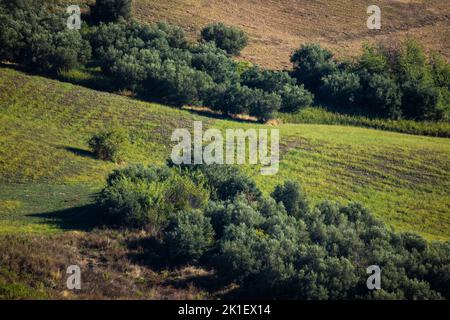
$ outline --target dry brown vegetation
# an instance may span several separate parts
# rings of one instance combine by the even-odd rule
[[[161,244],[157,239],[144,232],[135,232],[103,231],[99,230],[87,233],[74,231],[52,236],[28,236],[12,235],[0,238],[0,297],[18,299],[48,298],[53,299],[194,299],[204,299],[212,296],[208,291],[225,290],[221,288],[212,288],[211,284],[216,282],[212,272],[190,266],[169,269]],[[67,290],[66,283],[68,276],[66,270],[69,265],[78,265],[81,269],[82,290]],[[12,286],[4,284],[16,284]]]
[[[415,37],[425,44],[427,48],[439,51],[448,58],[450,54],[450,44],[448,40],[450,35],[450,8],[448,0],[413,1],[401,0],[386,0],[376,1],[354,0],[199,0],[134,0],[134,16],[139,20],[148,22],[165,21],[181,25],[192,38],[197,38],[202,27],[211,22],[219,22],[240,27],[248,33],[251,39],[250,44],[242,53],[242,58],[269,68],[285,68],[290,67],[289,59],[290,53],[302,43],[309,42],[319,42],[326,47],[332,49],[341,57],[353,56],[358,53],[364,41],[382,41],[388,39]],[[366,9],[369,4],[378,4],[382,11],[382,30],[368,30],[366,26]]]

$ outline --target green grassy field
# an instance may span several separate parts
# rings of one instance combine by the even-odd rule
[[[92,204],[95,193],[101,189],[106,176],[113,168],[136,162],[162,164],[171,152],[170,135],[176,127],[192,128],[194,119],[204,121],[204,127],[237,128],[264,127],[258,124],[208,118],[186,111],[106,93],[99,92],[70,84],[26,74],[7,68],[0,68],[0,234],[17,233],[56,233],[66,230],[91,230],[90,216],[94,214]],[[270,193],[276,184],[287,179],[296,179],[302,183],[312,202],[328,199],[346,202],[353,200],[364,204],[388,225],[399,231],[414,231],[431,240],[450,240],[450,139],[418,136],[355,127],[302,124],[284,124],[279,126],[281,141],[282,158],[279,174],[263,178],[256,167],[244,167],[255,179],[264,192]],[[133,142],[127,153],[127,161],[118,165],[94,159],[88,149],[87,141],[91,134],[116,120],[127,128]]]

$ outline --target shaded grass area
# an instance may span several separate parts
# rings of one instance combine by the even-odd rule
[[[360,116],[348,115],[329,111],[324,108],[318,107],[309,107],[301,110],[294,114],[280,113],[279,118],[286,123],[309,124],[343,125],[350,126],[355,126],[385,130],[403,133],[441,137],[450,137],[450,123],[445,121],[439,122],[424,121],[402,120],[376,119]]]
[[[204,128],[212,127],[224,130],[231,128],[274,128],[266,125],[206,117],[187,111],[167,107],[154,103],[143,102],[113,94],[95,91],[70,84],[35,76],[30,76],[12,69],[0,68],[0,234],[25,232],[38,233],[53,233],[64,230],[91,230],[91,222],[82,218],[95,216],[95,208],[91,207],[93,195],[101,189],[106,175],[114,169],[131,163],[162,164],[170,154],[172,145],[170,138],[175,127],[193,129],[193,120],[202,120]],[[280,172],[274,176],[266,177],[259,175],[259,167],[242,167],[254,178],[265,193],[269,194],[277,184],[287,179],[294,179],[302,183],[313,204],[326,199],[345,202],[358,200],[389,225],[399,231],[415,231],[429,239],[450,239],[450,210],[449,206],[450,174],[450,143],[449,139],[409,135],[355,127],[302,124],[284,124],[279,126],[281,141],[281,157]],[[115,119],[129,131],[132,141],[124,163],[115,164],[94,159],[88,150],[87,141],[94,132],[111,124]]]
[[[77,230],[90,231],[98,224],[97,216],[97,212],[93,202],[95,193],[99,190],[99,186],[79,185],[52,185],[40,183],[35,183],[31,184],[0,184],[0,234],[10,234],[14,233],[23,234],[37,233],[50,234],[56,233],[62,230]]]

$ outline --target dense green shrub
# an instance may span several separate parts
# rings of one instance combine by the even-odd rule
[[[205,207],[205,215],[210,218],[215,234],[218,239],[222,237],[227,226],[231,224],[235,224],[237,225],[244,224],[250,227],[258,226],[263,222],[263,218],[257,211],[255,207],[248,202],[244,194],[240,194],[231,200],[211,202]]]
[[[388,57],[386,57],[385,52],[382,52],[381,49],[366,43],[363,46],[363,51],[361,55],[358,59],[356,63],[356,68],[354,68],[360,72],[363,71],[371,74],[384,73],[390,71],[388,63]]]
[[[165,24],[159,24],[150,26],[146,25],[141,26],[136,22],[122,22],[113,24],[102,24],[95,29],[90,38],[95,55],[104,72],[111,75],[127,88],[135,90],[145,95],[160,98],[166,102],[177,106],[190,105],[202,105],[214,85],[213,79],[207,72],[211,73],[215,78],[227,77],[219,74],[227,68],[232,69],[234,65],[223,60],[228,58],[211,46],[204,46],[203,50],[200,46],[193,46],[192,53],[188,50],[184,35],[179,29]],[[221,60],[223,68],[219,68],[215,63]]]
[[[210,249],[211,249],[214,243],[214,235],[212,227],[208,217],[205,216],[201,210],[191,210],[189,211],[180,211],[169,215],[168,224],[164,231],[164,242],[171,260],[180,263],[195,263]]]
[[[301,187],[299,183],[295,181],[288,181],[283,185],[277,185],[274,191],[271,195],[274,200],[283,204],[288,214],[297,218],[300,218],[307,213],[308,209],[308,203],[306,198],[302,191]]]
[[[146,168],[141,165],[136,165],[117,170],[110,175],[107,185],[99,195],[98,202],[107,222],[120,226],[129,227],[144,227],[148,225],[159,228],[165,224],[169,215],[175,212],[201,208],[208,199],[209,194],[200,180],[195,182],[175,169],[152,167]]]
[[[161,61],[158,51],[147,49],[141,49],[129,54],[125,54],[113,62],[110,68],[110,73],[117,82],[120,87],[136,91],[143,81],[147,79],[150,72],[154,72],[161,69]]]
[[[281,109],[282,99],[277,93],[269,93],[259,89],[252,89],[237,83],[233,83],[229,85],[225,84],[213,86],[211,91],[210,91],[206,100],[207,104],[211,106],[213,110],[221,111],[222,113],[230,115],[247,114],[255,117],[262,122],[272,119],[277,111]]]
[[[293,85],[285,85],[278,93],[282,99],[282,103],[280,111],[292,113],[304,108],[311,106],[314,100],[314,95],[305,89],[303,85],[299,86]]]
[[[238,64],[228,57],[225,52],[209,42],[205,44],[202,43],[193,47],[189,50],[192,54],[192,59],[191,63],[193,68],[207,73],[215,82],[220,83],[226,82],[231,83],[235,83],[239,81]]]
[[[303,107],[306,107],[312,104],[313,100],[313,95],[302,86],[296,86],[296,80],[290,76],[287,72],[279,71],[262,70],[258,67],[251,67],[241,74],[241,84],[242,84],[252,89],[261,90],[270,94],[276,94],[280,96],[282,101],[281,103],[280,110],[284,112],[291,112],[296,111]],[[273,110],[278,110],[278,106],[276,101],[274,101],[275,106],[274,106]],[[273,111],[268,113],[268,117],[271,119]]]
[[[287,84],[292,86],[296,84],[295,79],[290,76],[287,72],[280,71],[262,70],[258,66],[247,69],[241,76],[241,83],[253,89],[260,89],[267,92],[276,92],[282,90]]]
[[[223,229],[223,235],[218,242],[218,254],[212,258],[214,264],[220,275],[239,281],[245,286],[251,288],[253,293],[257,292],[258,288],[270,289],[275,296],[281,293],[276,290],[285,287],[287,295],[289,290],[286,281],[295,275],[295,268],[296,246],[305,239],[305,225],[299,222],[295,218],[288,216],[282,206],[278,206],[272,200],[268,203],[262,202],[261,206],[267,206],[263,209],[253,209],[252,220],[245,216],[252,204],[243,205],[239,204],[233,209],[238,217],[244,217],[248,222],[243,224],[242,219],[232,220]]]
[[[439,89],[435,85],[433,78],[432,66],[428,62],[424,49],[419,43],[413,40],[407,40],[401,49],[399,55],[398,68],[398,76],[403,93],[402,106],[403,113],[409,118],[420,120],[436,120],[444,118],[445,114],[444,98]]]
[[[204,174],[206,181],[212,192],[212,199],[221,200],[229,200],[233,199],[240,194],[243,194],[250,198],[255,199],[259,198],[262,194],[256,185],[256,183],[248,176],[240,171],[237,167],[224,165],[210,165],[206,166],[202,166],[198,169]]]
[[[325,202],[307,212],[298,219],[287,215],[283,207],[276,206],[274,202],[263,200],[253,211],[257,212],[251,223],[234,222],[229,219],[216,219],[225,216],[226,209],[229,205],[222,207],[216,205],[215,220],[226,225],[216,229],[222,230],[222,235],[218,241],[218,252],[210,258],[221,276],[240,282],[242,293],[252,297],[302,299],[365,299],[369,298],[382,299],[437,299],[448,296],[448,291],[440,281],[449,282],[443,271],[450,266],[450,261],[445,253],[449,245],[429,244],[420,237],[413,235],[397,235],[388,230],[359,205],[353,204],[342,206],[329,202]],[[365,286],[366,275],[365,268],[374,264],[379,265],[383,273],[382,290],[371,292]],[[429,264],[433,260],[433,269]],[[249,203],[247,207],[255,207]],[[259,212],[260,218],[255,218]]]
[[[167,41],[168,45],[172,48],[187,49],[188,47],[188,42],[186,38],[186,35],[184,31],[181,27],[163,22],[158,22],[156,25],[159,31],[163,33],[164,37]]]
[[[450,88],[450,64],[446,62],[445,58],[437,53],[432,53],[430,59],[431,69],[431,73],[434,83],[438,87],[443,87]]]
[[[362,105],[367,109],[369,115],[375,115],[379,117],[386,117],[392,119],[399,119],[402,115],[402,93],[395,80],[387,74],[373,74],[368,81],[360,100]]]
[[[136,54],[142,49],[156,50],[163,61],[168,59],[182,61],[186,64],[190,65],[191,55],[187,48],[187,42],[183,32],[178,28],[164,23],[160,23],[151,25],[144,24],[142,25],[135,21],[120,21],[116,23],[102,23],[98,26],[92,28],[88,35],[89,40],[93,50],[94,57],[107,74],[109,70],[108,67],[118,58],[125,54]]]
[[[332,60],[332,53],[316,44],[310,44],[304,45],[292,55],[291,59],[294,64],[293,76],[308,89],[314,92],[321,101],[333,106],[333,109],[345,113],[354,113],[367,116],[394,119],[406,118],[407,119],[436,121],[448,119],[450,112],[450,96],[448,82],[450,71],[450,66],[443,58],[436,54],[431,54],[428,59],[422,46],[413,40],[407,40],[400,46],[390,48],[383,46],[364,45],[362,54],[353,62],[344,62],[338,64]],[[254,76],[258,74],[253,71]]]
[[[234,83],[227,86],[216,86],[211,93],[209,102],[213,110],[221,111],[222,113],[230,115],[246,114],[250,113],[250,109],[255,100],[255,94],[253,90],[245,86],[243,86],[238,83]]]
[[[235,166],[214,164],[210,165],[175,165],[170,158],[167,161],[167,165],[183,172],[199,183],[203,183],[204,182],[211,193],[211,199],[215,201],[219,201],[234,200],[238,195],[243,195],[249,199],[259,199],[262,195],[262,193],[254,181],[248,175],[244,173]]]
[[[291,57],[291,61],[294,65],[293,76],[297,79],[300,84],[304,84],[305,88],[314,93],[317,94],[322,84],[322,78],[336,70],[336,64],[333,60],[333,55],[331,51],[323,48],[318,44],[306,44],[301,46],[301,48],[294,52]]]
[[[280,96],[276,93],[270,93],[262,91],[259,89],[253,89],[254,99],[249,108],[249,112],[250,116],[254,116],[259,120],[263,122],[267,121],[274,118],[276,112],[280,110],[282,104],[282,100]]]
[[[431,71],[427,62],[427,58],[423,47],[416,41],[412,39],[408,39],[400,49],[399,47],[399,52],[398,65],[395,67],[402,82],[413,81],[417,81],[421,80],[428,83],[432,80]]]
[[[102,130],[96,134],[93,135],[88,142],[93,154],[98,158],[103,160],[107,160],[111,161],[116,162],[123,160],[129,141],[129,137],[126,131],[121,127],[114,123],[110,128]]]
[[[178,263],[201,263],[208,267],[213,267],[222,281],[238,283],[240,297],[306,299],[434,299],[449,298],[450,243],[429,243],[413,233],[397,234],[387,228],[360,205],[353,203],[343,206],[333,202],[325,201],[311,208],[307,204],[305,195],[296,183],[288,182],[277,187],[273,194],[276,199],[263,197],[251,179],[239,173],[235,167],[225,166],[177,166],[159,168],[138,166],[133,166],[118,170],[109,176],[107,186],[99,196],[99,203],[108,218],[122,225],[142,227],[149,224],[162,227],[163,243],[172,261]],[[377,264],[382,269],[382,290],[371,291],[366,288],[366,267]],[[210,196],[213,201],[205,204]]]
[[[33,71],[45,73],[55,73],[73,68],[85,62],[90,58],[91,50],[87,41],[83,40],[81,34],[76,30],[68,30],[66,22],[67,18],[62,8],[40,0],[17,1],[4,1],[0,2],[0,45],[0,60],[9,60],[23,65]]]
[[[438,120],[443,118],[444,114],[444,108],[441,104],[442,100],[441,94],[439,90],[433,86],[419,80],[416,81],[413,80],[402,83],[402,89],[403,93],[402,104],[403,113],[409,118],[419,120]]]
[[[243,31],[238,28],[224,25],[223,23],[216,23],[207,26],[201,30],[201,35],[202,39],[207,42],[214,42],[218,48],[225,50],[228,54],[235,55],[239,55],[242,49],[246,47],[248,43],[248,37]]]
[[[91,11],[91,19],[97,23],[102,22],[113,22],[117,21],[121,18],[126,19],[130,19],[132,15],[131,8],[132,0],[96,0],[94,5],[90,7]]]
[[[169,103],[180,107],[184,105],[202,105],[203,100],[207,95],[210,89],[214,84],[210,76],[204,72],[196,70],[186,65],[178,64],[175,61],[167,60],[161,65],[161,73],[151,75],[149,80],[150,86],[154,93],[158,96],[165,99]]]
[[[345,71],[338,71],[333,73],[322,78],[323,84],[320,90],[320,94],[323,100],[328,102],[336,106],[345,107],[353,106],[361,93],[361,87],[359,75]]]
[[[304,195],[296,183],[288,182],[277,187],[273,194],[277,201],[260,196],[255,198],[242,194],[209,203],[204,209],[204,216],[208,218],[207,233],[211,225],[214,230],[212,245],[207,252],[202,250],[203,262],[213,266],[220,277],[239,284],[241,297],[305,299],[440,299],[449,296],[448,285],[450,280],[446,272],[450,265],[449,244],[429,243],[415,234],[394,234],[359,204],[340,205],[333,202],[323,202],[315,207],[308,208]],[[369,291],[366,286],[366,268],[371,265],[379,265],[382,271],[382,290]],[[204,173],[203,166],[196,168]],[[204,223],[201,218],[196,226]],[[189,230],[198,230],[189,226]]]

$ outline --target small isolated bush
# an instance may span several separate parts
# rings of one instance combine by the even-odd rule
[[[228,54],[235,55],[239,55],[242,49],[246,47],[248,43],[248,38],[246,34],[240,29],[235,27],[227,26],[222,23],[207,25],[201,32],[201,36],[204,41],[209,42],[214,42],[218,48],[225,50]]]
[[[214,241],[214,233],[209,218],[205,216],[201,210],[191,210],[189,211],[181,211],[171,214],[168,220],[168,224],[164,231],[164,242],[171,260],[180,263],[196,263],[208,250],[212,248]]]
[[[127,227],[144,227],[149,225],[153,227],[159,228],[164,226],[169,214],[180,211],[187,211],[202,207],[209,197],[209,193],[200,180],[194,181],[175,168],[170,169],[166,167],[145,167],[141,165],[135,165],[122,169],[115,170],[108,178],[107,185],[99,195],[98,201],[107,223]]]
[[[126,20],[130,19],[132,17],[131,6],[132,0],[96,0],[95,5],[91,6],[91,17],[93,21],[98,23],[101,22],[115,22],[122,18]]]
[[[88,143],[93,153],[96,157],[100,159],[105,160],[116,162],[122,161],[124,157],[129,141],[129,137],[126,131],[121,127],[115,124],[111,128],[103,130],[96,134],[92,136]]]
[[[297,218],[300,218],[307,213],[308,209],[308,203],[305,195],[302,191],[301,187],[299,183],[294,181],[288,181],[283,185],[277,185],[274,191],[271,196],[274,200],[283,204],[288,214]]]

